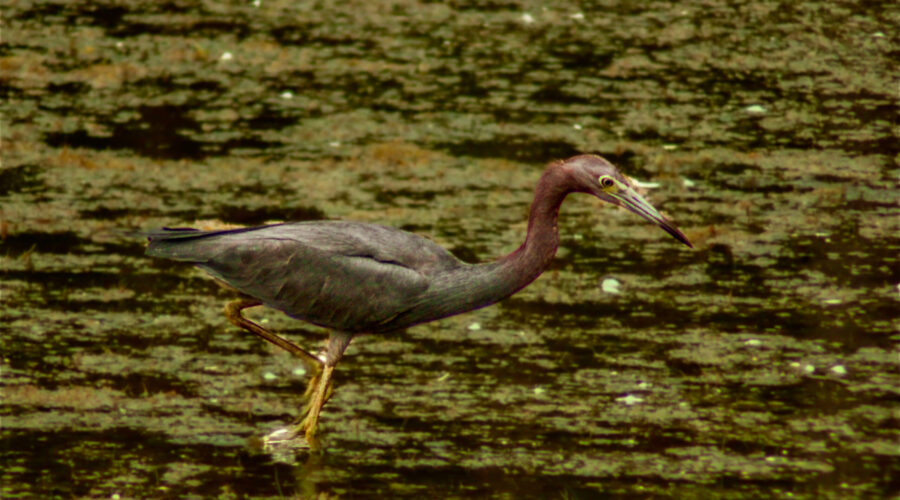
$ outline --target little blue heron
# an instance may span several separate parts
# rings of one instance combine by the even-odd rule
[[[508,297],[532,282],[546,269],[557,251],[559,240],[557,222],[559,208],[568,193],[588,193],[604,201],[625,208],[654,223],[685,245],[693,247],[685,235],[633,190],[631,182],[606,160],[596,155],[582,155],[551,163],[540,178],[530,210],[526,240],[516,251],[492,263],[466,264],[432,241],[411,233],[375,224],[337,221],[312,221],[227,230],[164,229],[149,233],[148,255],[192,263],[241,294],[241,298],[227,304],[224,312],[229,321],[300,357],[313,376],[306,391],[308,400],[304,415],[294,429],[294,436],[302,433],[313,448],[320,411],[331,394],[332,373],[354,335],[386,333],[484,307]],[[330,329],[324,360],[241,316],[242,309],[260,305],[277,309],[291,317]]]

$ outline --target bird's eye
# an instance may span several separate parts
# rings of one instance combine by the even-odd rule
[[[616,186],[616,182],[609,175],[605,175],[598,178],[601,188],[607,191],[615,190]]]

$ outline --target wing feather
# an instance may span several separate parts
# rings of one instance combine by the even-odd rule
[[[416,306],[429,286],[429,278],[436,272],[455,268],[464,265],[445,250],[432,242],[411,233],[378,225],[347,222],[307,222],[246,229],[209,232],[180,230],[151,233],[148,255],[193,262],[213,276],[242,292],[293,317],[323,326],[350,332],[378,331],[378,326]]]

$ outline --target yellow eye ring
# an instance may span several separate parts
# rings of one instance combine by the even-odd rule
[[[611,176],[605,175],[598,179],[600,185],[602,189],[607,190],[607,191],[616,189],[616,182]]]

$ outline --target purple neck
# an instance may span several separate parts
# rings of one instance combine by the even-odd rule
[[[559,208],[566,195],[573,191],[568,173],[556,162],[545,171],[538,184],[530,213],[526,240],[518,249],[497,261],[484,264],[462,266],[434,276],[428,290],[420,299],[421,307],[415,307],[384,326],[387,330],[402,328],[480,308],[507,298],[533,281],[546,269],[557,251],[559,240],[557,222]]]
[[[505,284],[512,288],[508,296],[531,283],[548,267],[558,248],[559,240],[557,219],[560,207],[564,199],[572,190],[569,184],[566,172],[557,164],[553,164],[543,174],[537,186],[534,199],[530,211],[526,240],[518,249],[498,261],[499,267],[498,271],[503,275]]]

